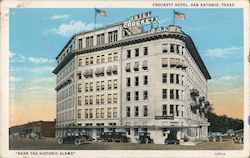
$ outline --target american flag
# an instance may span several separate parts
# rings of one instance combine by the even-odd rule
[[[182,20],[185,20],[186,18],[185,14],[183,13],[178,12],[174,11],[175,17]]]
[[[96,14],[98,14],[100,16],[106,16],[106,12],[103,10],[96,9]]]

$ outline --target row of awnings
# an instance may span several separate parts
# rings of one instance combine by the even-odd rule
[[[72,80],[71,78],[68,78],[64,80],[58,85],[57,86],[55,89],[55,90],[59,90],[73,81]]]
[[[144,70],[148,69],[148,61],[143,61],[142,66],[142,67]],[[135,62],[134,65],[133,69],[136,71],[140,70],[139,69],[139,62]],[[127,63],[125,69],[126,71],[130,71],[131,69],[131,63]]]
[[[106,73],[109,75],[111,75],[113,71],[114,74],[117,74],[118,70],[118,68],[116,64],[115,66],[111,67],[113,66],[108,66],[106,70]],[[104,75],[105,71],[105,68],[103,67],[101,68],[97,68],[94,73],[96,76]],[[87,69],[89,70],[85,70],[83,74],[85,77],[93,76],[93,69]]]

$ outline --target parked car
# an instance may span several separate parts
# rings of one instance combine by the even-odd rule
[[[166,143],[164,144],[180,144],[180,139],[179,141],[176,137],[176,135],[171,135],[169,134],[167,138],[166,138],[164,142]]]
[[[144,132],[140,132],[139,135],[138,143],[143,144],[153,143],[153,139],[150,138],[150,133]]]
[[[33,133],[33,132],[29,134],[28,133],[27,137],[30,138],[37,140],[41,139],[40,135],[37,133]]]
[[[243,144],[244,142],[244,138],[243,133],[239,133],[234,136],[236,137],[233,137],[233,142],[236,143]]]
[[[91,136],[80,134],[76,132],[77,133],[72,132],[74,133],[67,133],[67,136],[62,137],[58,138],[57,142],[58,144],[69,143],[74,143],[75,145],[79,145],[88,141],[92,141],[94,139]]]
[[[222,133],[218,132],[211,132],[210,134],[209,132],[209,137],[207,139],[208,143],[210,141],[217,142],[215,141],[220,141],[221,143],[222,139]]]
[[[99,140],[105,141],[108,142],[129,142],[130,140],[129,136],[128,138],[125,132],[103,132],[98,139]]]

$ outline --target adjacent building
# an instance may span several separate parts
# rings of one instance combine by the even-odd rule
[[[102,131],[121,131],[126,132],[133,142],[137,140],[139,132],[145,131],[149,132],[155,143],[164,143],[164,139],[171,135],[179,139],[186,137],[193,139],[201,139],[207,137],[209,124],[206,114],[209,104],[207,96],[207,82],[211,77],[198,52],[190,36],[183,32],[180,27],[173,25],[166,27],[159,27],[157,24],[158,19],[148,12],[142,14],[133,16],[130,20],[85,32],[75,34],[68,42],[56,58],[58,64],[53,72],[57,77],[57,101],[56,136],[60,136],[65,135],[68,129],[73,129],[85,132],[93,137],[97,137]]]

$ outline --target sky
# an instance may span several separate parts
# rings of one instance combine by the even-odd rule
[[[95,12],[93,8],[77,9],[39,9],[11,9],[10,24],[10,122],[10,126],[39,120],[54,120],[56,108],[56,91],[54,90],[56,83],[56,77],[52,72],[56,65],[55,58],[73,34],[76,33],[93,29]],[[177,9],[175,10],[186,14],[186,20],[180,20],[176,19],[175,24],[181,27],[184,32],[191,36],[212,78],[208,83],[208,99],[212,103],[215,112],[221,115],[225,114],[231,117],[242,119],[243,117],[243,19],[243,9]],[[173,24],[173,10],[169,9],[135,8],[131,9],[121,8],[98,8],[106,11],[107,15],[106,17],[97,16],[96,22],[96,26],[99,27],[126,20],[132,16],[144,12],[151,11],[153,16],[159,17],[159,26],[167,26]]]

